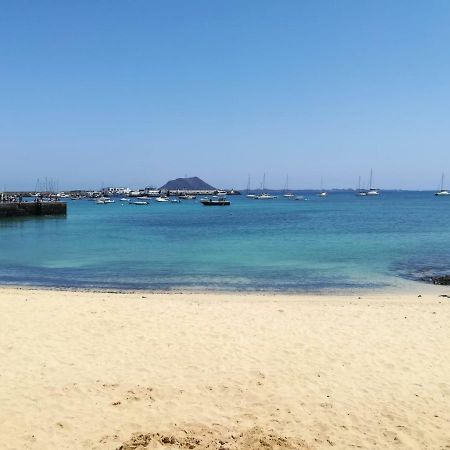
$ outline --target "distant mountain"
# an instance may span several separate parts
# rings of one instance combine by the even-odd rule
[[[215,188],[197,177],[192,177],[188,178],[178,178],[174,180],[169,181],[163,186],[159,189],[166,190],[215,190]]]

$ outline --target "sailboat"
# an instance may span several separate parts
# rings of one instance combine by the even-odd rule
[[[325,197],[327,196],[327,192],[323,189],[323,178],[321,178],[321,188],[319,194],[317,195],[321,197]]]
[[[246,191],[247,193],[246,197],[248,198],[252,198],[252,199],[256,197],[256,195],[255,194],[251,194],[250,191],[250,183],[251,179],[250,178],[250,174],[248,177],[247,187]]]
[[[370,175],[369,189],[366,194],[366,195],[371,196],[379,195],[379,191],[376,189],[372,187],[372,179],[373,175],[372,170],[371,168]]]
[[[359,175],[358,184],[358,189],[356,195],[359,196],[366,196],[367,194],[367,192],[366,191],[361,189],[361,178]]]
[[[286,179],[284,191],[283,197],[288,199],[292,199],[296,197],[295,196],[293,193],[289,192],[289,180],[288,175],[286,175]]]
[[[446,189],[444,189],[444,173],[442,173],[441,182],[441,186],[439,191],[434,194],[437,196],[443,196],[450,195],[450,192]]]
[[[274,199],[277,197],[264,192],[265,190],[265,180],[266,176],[264,173],[262,184],[262,191],[260,195],[256,195],[254,198],[254,199],[263,200]]]

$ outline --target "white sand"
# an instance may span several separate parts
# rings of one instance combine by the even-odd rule
[[[450,293],[446,288],[419,298],[415,295],[327,296],[305,296],[206,294],[112,294],[26,290],[2,288],[0,294],[0,449],[116,449],[128,440],[124,448],[275,449],[317,448],[450,449],[450,299],[438,297],[438,293]],[[132,441],[132,433],[149,433]]]

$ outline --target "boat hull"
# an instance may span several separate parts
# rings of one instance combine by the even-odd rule
[[[204,200],[202,200],[201,203],[205,206],[228,206],[230,205],[230,201],[227,200],[223,201]]]

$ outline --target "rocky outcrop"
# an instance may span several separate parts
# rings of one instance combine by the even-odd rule
[[[425,281],[431,281],[433,284],[438,285],[450,285],[450,275],[438,275],[436,276],[432,276]]]

